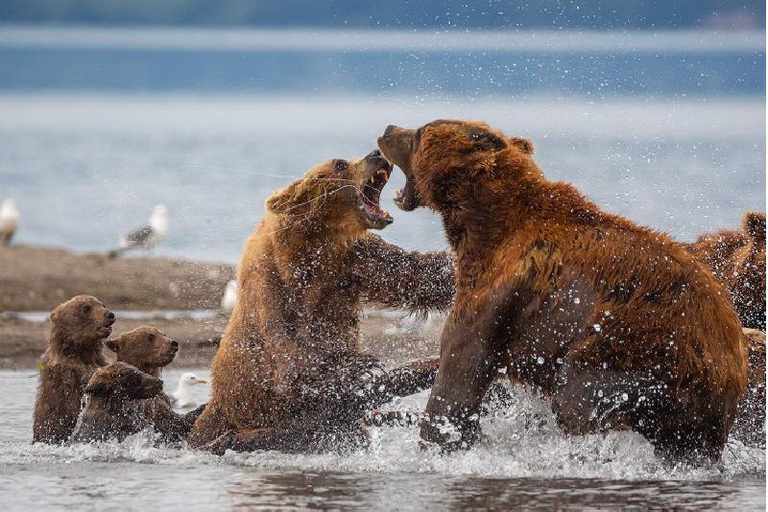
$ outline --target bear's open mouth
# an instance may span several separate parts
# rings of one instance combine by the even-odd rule
[[[390,224],[393,220],[390,214],[380,206],[380,199],[381,191],[388,181],[392,169],[390,164],[382,159],[383,167],[373,172],[372,176],[365,180],[358,192],[359,203],[358,206],[368,222],[369,227],[380,229]]]
[[[395,204],[403,211],[411,211],[416,209],[420,204],[420,198],[417,190],[416,189],[414,180],[409,173],[404,171],[406,178],[406,182],[403,188],[397,191],[394,200]]]

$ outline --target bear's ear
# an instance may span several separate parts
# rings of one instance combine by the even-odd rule
[[[470,129],[469,136],[473,143],[473,148],[488,151],[498,151],[504,149],[506,145],[505,141],[500,137],[492,133],[482,129]]]
[[[307,192],[309,188],[304,178],[295,182],[281,190],[277,191],[267,198],[266,203],[266,208],[273,213],[282,214],[287,213],[306,202],[308,196]]]
[[[530,155],[534,153],[534,148],[533,143],[529,140],[524,138],[514,137],[510,137],[509,140],[510,144],[518,148],[522,152]]]
[[[118,338],[109,338],[105,343],[106,346],[112,351],[116,353],[118,353],[120,346],[120,339]]]
[[[766,239],[766,217],[764,213],[758,212],[748,212],[744,215],[742,223],[744,231],[750,236],[755,243],[764,244]]]

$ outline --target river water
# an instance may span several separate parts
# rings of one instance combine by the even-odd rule
[[[470,452],[445,456],[418,449],[418,428],[372,428],[372,448],[350,455],[288,455],[271,452],[228,454],[221,458],[184,449],[154,448],[149,434],[139,434],[119,443],[54,447],[30,444],[32,411],[36,381],[34,370],[0,371],[0,387],[3,391],[2,424],[0,431],[0,497],[4,510],[56,509],[101,510],[117,509],[146,510],[168,507],[174,510],[285,510],[308,509],[384,510],[464,509],[489,510],[598,510],[613,509],[632,510],[665,509],[690,510],[762,510],[765,506],[765,450],[745,447],[736,441],[730,441],[721,465],[712,468],[664,467],[654,458],[651,447],[641,436],[624,432],[605,436],[565,437],[558,430],[545,402],[518,389],[512,407],[482,421],[485,438]],[[422,410],[425,405],[427,394],[404,398],[390,408]],[[167,390],[174,390],[182,369],[172,369],[164,375]],[[195,397],[204,402],[207,392],[205,386],[198,386]],[[206,369],[194,369],[198,376],[207,377]]]

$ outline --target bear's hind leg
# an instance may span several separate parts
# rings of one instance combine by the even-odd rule
[[[319,425],[306,425],[301,428],[269,428],[251,429],[227,432],[202,448],[207,451],[221,456],[228,450],[239,452],[248,452],[260,450],[274,450],[289,453],[310,453],[343,452],[367,447],[369,443],[367,432],[361,423],[354,425],[337,426]]]
[[[226,433],[230,431],[232,427],[223,413],[218,408],[215,404],[210,402],[204,406],[203,412],[196,419],[186,439],[189,446],[193,448],[199,448],[203,449],[207,445]]]
[[[714,411],[707,411],[702,415],[700,411],[690,410],[690,405],[671,401],[655,410],[649,410],[635,419],[634,429],[644,435],[653,445],[656,456],[670,463],[684,462],[698,466],[711,464],[719,461],[726,443],[728,434],[727,416]]]
[[[573,435],[581,435],[630,428],[641,434],[652,443],[657,457],[674,462],[682,461],[698,464],[718,461],[727,438],[726,416],[718,404],[706,404],[703,413],[692,410],[692,404],[705,402],[700,399],[681,400],[673,395],[667,385],[647,376],[635,376],[620,372],[582,368],[577,370],[573,364],[567,362],[558,376],[558,387],[553,396],[552,405],[559,425],[564,432]]]

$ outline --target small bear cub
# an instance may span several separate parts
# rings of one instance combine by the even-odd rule
[[[80,442],[106,441],[113,439],[120,441],[147,428],[150,424],[144,413],[143,401],[155,397],[163,391],[163,381],[123,362],[116,362],[96,370],[85,389],[86,401],[73,434],[73,441]]]

